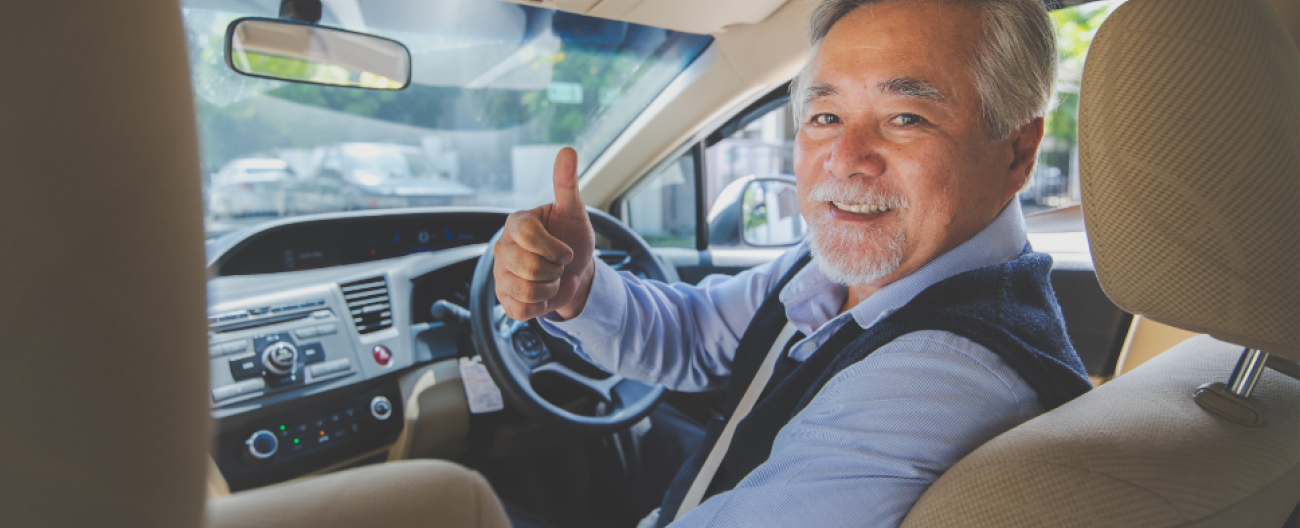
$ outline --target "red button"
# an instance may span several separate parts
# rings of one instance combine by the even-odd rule
[[[381,345],[377,345],[373,349],[372,353],[375,361],[382,366],[386,366],[390,363],[392,356],[391,352],[385,347]]]

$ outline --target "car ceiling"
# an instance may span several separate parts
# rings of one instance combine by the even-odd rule
[[[688,0],[504,0],[514,3],[700,34],[712,34],[724,31],[730,26],[761,23],[786,4],[787,0],[712,0],[705,2]],[[405,2],[353,0],[322,0],[324,7],[322,23],[362,31],[371,26],[393,29],[414,30],[425,27],[436,27],[436,21],[429,21],[424,14],[431,11],[420,7],[439,3],[441,0],[427,0],[423,2]],[[279,12],[280,0],[184,0],[186,7],[219,9],[224,11],[245,12],[251,15],[273,16]],[[1074,6],[1095,0],[1044,0],[1049,9]],[[805,0],[789,0],[798,3]]]

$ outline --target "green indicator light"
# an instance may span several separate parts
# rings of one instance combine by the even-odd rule
[[[292,441],[296,444],[297,444],[301,441],[300,440],[296,438]]]
[[[286,429],[286,426],[284,425],[280,425],[280,430],[282,430],[282,431]]]

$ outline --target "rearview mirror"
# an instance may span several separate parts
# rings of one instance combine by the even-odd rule
[[[393,40],[361,33],[287,20],[259,18],[241,18],[228,25],[225,48],[227,65],[241,74],[272,79],[317,84],[387,90],[401,90],[410,83],[410,52],[404,45]]]
[[[806,225],[799,209],[796,187],[791,178],[758,178],[747,183],[742,194],[741,207],[742,237],[744,242],[751,246],[769,247],[774,246],[786,246],[798,243],[805,235]]]

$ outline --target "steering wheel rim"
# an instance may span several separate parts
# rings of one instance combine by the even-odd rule
[[[647,416],[659,404],[665,390],[663,386],[628,379],[615,374],[603,379],[588,377],[556,361],[541,337],[544,332],[535,321],[522,322],[509,319],[500,308],[495,293],[493,270],[494,258],[493,249],[503,231],[498,231],[488,243],[487,250],[477,263],[470,289],[470,319],[473,342],[485,366],[509,401],[533,419],[590,434],[604,433],[626,428]],[[669,282],[676,278],[675,270],[653,255],[646,241],[611,215],[595,209],[587,208],[595,232],[608,238],[618,247],[630,248],[622,264],[634,264],[650,278]],[[586,416],[569,411],[542,398],[533,388],[532,376],[541,373],[557,375],[581,386],[601,399],[611,411],[601,416]]]

